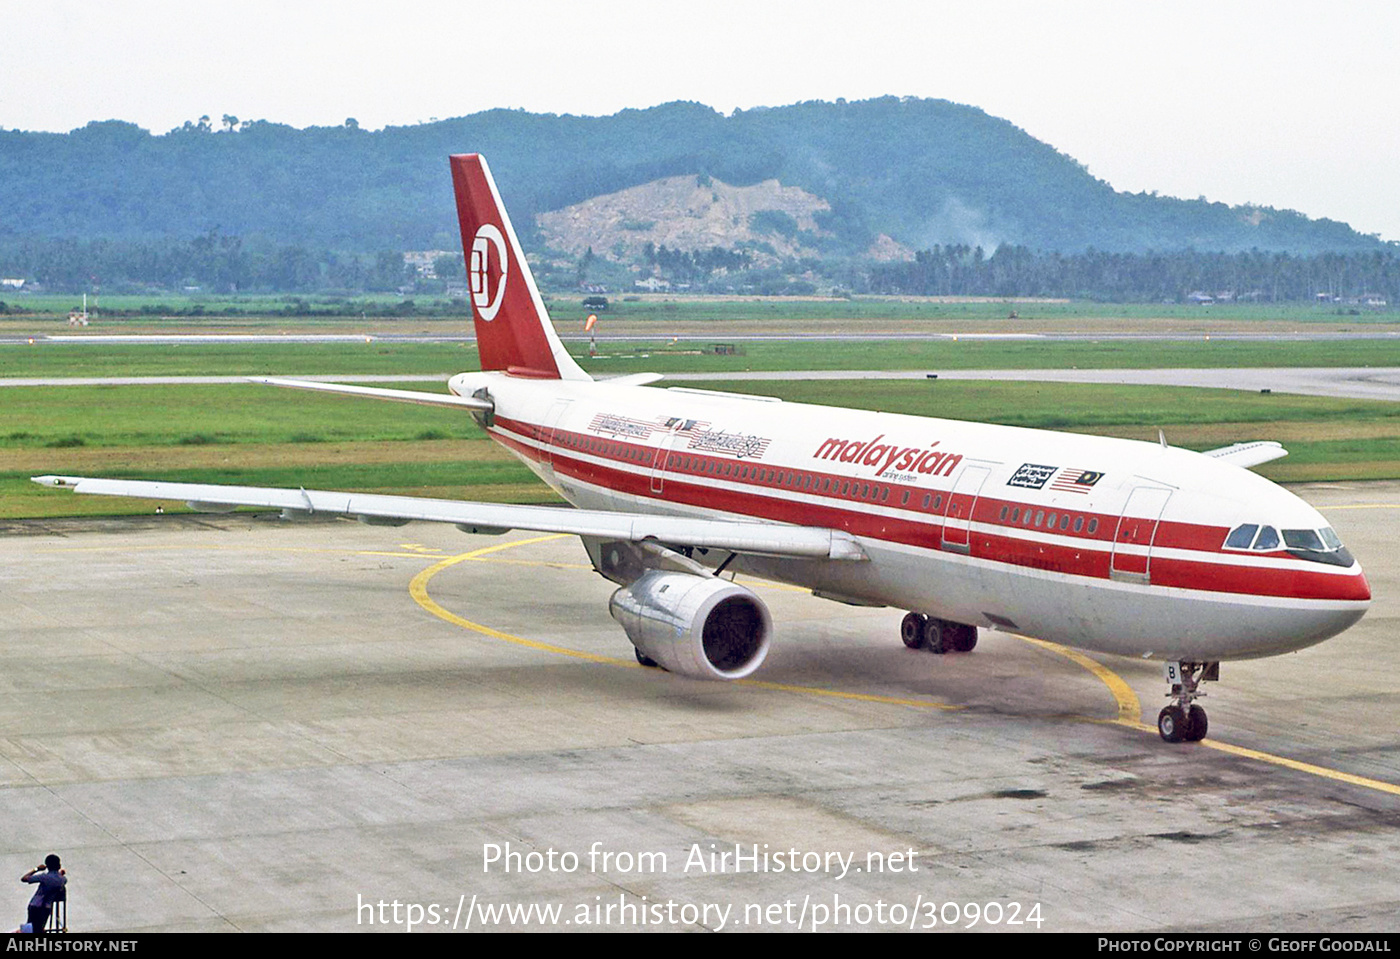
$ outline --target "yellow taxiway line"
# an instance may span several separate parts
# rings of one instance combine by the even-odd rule
[[[640,668],[635,661],[576,650],[515,636],[463,618],[442,607],[428,593],[428,583],[439,573],[460,563],[481,560],[501,551],[567,537],[561,533],[498,544],[443,559],[419,572],[410,583],[409,592],[418,604],[438,618],[477,633],[525,647],[588,661],[629,668]],[[1021,640],[1072,661],[1099,679],[1114,698],[1119,713],[1115,719],[1108,720],[1079,717],[1088,721],[1121,726],[1143,733],[1157,734],[1157,727],[1141,722],[1141,702],[1126,681],[1107,667],[1082,653],[1055,643],[1018,635]],[[1400,785],[1394,784],[1207,738],[1194,745],[1312,775],[1390,794],[1400,796]],[[909,699],[743,679],[740,684],[755,688],[865,702],[952,711],[965,707],[926,700]],[[1393,508],[1379,505],[1344,508]]]

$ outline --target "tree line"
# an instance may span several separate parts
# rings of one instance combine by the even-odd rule
[[[1246,301],[1279,302],[1372,298],[1400,304],[1400,257],[1389,251],[1351,252],[1302,255],[1254,250],[1237,253],[1180,252],[1135,254],[1094,251],[1070,254],[1035,252],[1023,246],[1002,245],[989,255],[982,248],[951,244],[919,251],[913,261],[878,265],[869,270],[867,292],[889,294],[1017,297],[1061,297],[1119,302],[1179,302],[1200,295]]]
[[[146,241],[33,237],[15,240],[0,240],[0,275],[23,278],[45,289],[61,292],[78,292],[99,288],[111,292],[136,292],[152,287],[171,290],[194,287],[206,292],[310,292],[328,290],[361,292],[394,291],[415,279],[413,269],[406,265],[402,252],[352,253],[262,242],[246,243],[242,238],[211,231],[188,240],[162,239]]]
[[[832,206],[815,217],[822,234],[805,243],[829,255],[859,256],[882,233],[910,246],[1011,243],[1042,250],[1285,250],[1297,253],[1384,248],[1383,242],[1335,221],[1311,219],[1293,211],[1117,192],[1070,157],[1013,125],[973,107],[938,100],[888,97],[860,102],[811,102],[723,114],[697,103],[673,103],[599,118],[495,110],[428,124],[365,131],[355,123],[300,129],[268,121],[202,117],[159,136],[120,120],[95,122],[66,134],[0,130],[0,239],[29,235],[149,239],[210,231],[336,250],[445,249],[458,233],[446,160],[448,154],[480,151],[488,156],[514,224],[533,248],[535,215],[666,177],[692,175],[743,187],[772,179],[823,198]],[[795,222],[770,213],[765,227],[795,237]]]

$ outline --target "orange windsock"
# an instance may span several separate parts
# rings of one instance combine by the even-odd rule
[[[585,332],[591,332],[597,322],[597,318],[596,314],[590,314],[587,318],[585,325]]]

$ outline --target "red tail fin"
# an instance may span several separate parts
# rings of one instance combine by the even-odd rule
[[[453,155],[450,160],[467,269],[478,349],[482,370],[503,370],[517,375],[556,379],[591,379],[566,352],[555,333],[486,162],[479,154]]]

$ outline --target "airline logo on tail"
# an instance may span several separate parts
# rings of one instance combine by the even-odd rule
[[[508,272],[508,261],[505,241],[499,229],[488,223],[482,225],[477,231],[471,248],[469,270],[472,300],[479,316],[484,321],[492,321],[499,311],[505,291]],[[490,279],[493,271],[497,274],[493,294]]]

